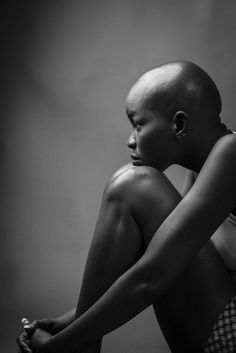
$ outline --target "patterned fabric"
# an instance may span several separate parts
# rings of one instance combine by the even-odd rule
[[[230,302],[225,308],[223,313],[219,316],[217,321],[213,328],[212,332],[208,340],[203,353],[229,353],[236,352],[236,297],[233,297]]]

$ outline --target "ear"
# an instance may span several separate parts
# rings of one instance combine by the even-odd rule
[[[181,139],[185,137],[188,133],[188,115],[183,111],[177,111],[174,116],[172,120],[172,130],[176,137],[176,138]]]

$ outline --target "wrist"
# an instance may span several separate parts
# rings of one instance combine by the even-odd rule
[[[74,321],[71,316],[70,318],[63,316],[53,319],[53,329],[52,333],[55,334],[56,334],[65,328],[69,325]]]
[[[55,318],[51,321],[53,321],[52,330],[52,334],[54,335],[61,331],[62,330],[67,326],[65,321],[60,317],[56,318]]]
[[[50,344],[51,338],[47,338],[43,343],[38,353],[52,353],[51,346]]]
[[[75,319],[75,308],[70,311],[54,319],[53,318],[54,324],[54,329],[55,333],[59,332],[63,329],[65,328],[72,323]]]

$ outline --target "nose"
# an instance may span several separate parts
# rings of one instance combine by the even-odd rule
[[[134,150],[136,147],[136,141],[134,137],[134,133],[132,133],[129,138],[127,142],[127,145],[129,148]]]

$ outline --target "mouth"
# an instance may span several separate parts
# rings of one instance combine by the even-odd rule
[[[140,160],[136,155],[132,154],[131,155],[131,159],[134,160]]]
[[[142,165],[142,163],[140,159],[140,158],[133,154],[131,154],[132,163],[134,166],[138,166]]]

